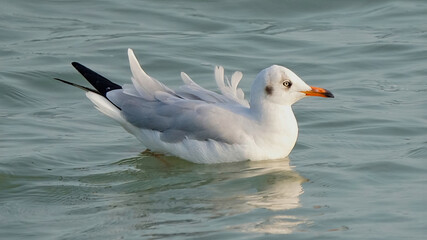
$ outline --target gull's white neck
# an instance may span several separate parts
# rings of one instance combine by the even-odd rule
[[[273,103],[266,102],[259,104],[251,105],[250,110],[253,117],[255,119],[259,122],[259,124],[267,129],[274,130],[278,132],[284,133],[287,135],[294,135],[298,133],[298,128],[296,119],[291,106],[287,105],[281,105]]]
[[[278,158],[285,157],[291,152],[296,142],[298,135],[298,127],[296,119],[291,106],[287,105],[282,105],[265,101],[261,103],[251,105],[250,110],[253,119],[258,122],[262,137],[262,139],[254,139],[258,142],[260,147],[262,147]]]

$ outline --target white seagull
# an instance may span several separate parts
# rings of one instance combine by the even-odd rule
[[[326,89],[309,86],[292,71],[282,66],[274,65],[262,70],[256,77],[251,88],[250,101],[245,100],[243,90],[237,87],[242,77],[242,72],[235,72],[232,76],[230,81],[224,75],[224,69],[220,67],[215,67],[215,79],[221,94],[206,89],[197,84],[186,74],[182,72],[181,77],[184,84],[174,91],[147,74],[141,67],[132,50],[128,48],[128,53],[133,84],[127,84],[120,86],[82,65],[76,62],[71,63],[90,83],[95,89],[85,87],[63,80],[56,78],[56,80],[78,87],[86,91],[86,95],[93,103],[98,110],[118,122],[129,132],[142,142],[145,147],[155,152],[172,155],[197,163],[211,164],[215,163],[254,160],[278,159],[288,156],[296,143],[298,132],[298,125],[291,106],[299,100],[307,96],[315,96],[333,98],[333,94]]]

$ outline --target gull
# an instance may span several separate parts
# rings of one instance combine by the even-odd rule
[[[251,88],[249,101],[245,99],[243,90],[238,85],[243,76],[241,72],[235,72],[230,79],[224,76],[224,67],[215,67],[215,77],[220,93],[208,90],[195,83],[186,73],[182,72],[181,77],[184,84],[175,90],[173,90],[147,74],[141,67],[132,49],[128,49],[128,54],[132,76],[132,84],[118,85],[79,63],[71,63],[95,89],[90,88],[57,78],[55,79],[86,91],[86,95],[99,111],[118,122],[122,127],[137,138],[149,150],[163,154],[176,156],[195,163],[209,164],[250,160],[254,161],[272,159],[280,159],[288,156],[294,147],[298,136],[298,125],[292,109],[293,104],[303,98],[310,96],[333,98],[333,94],[325,89],[307,85],[302,79],[289,69],[278,65],[273,65],[261,71],[256,77]]]

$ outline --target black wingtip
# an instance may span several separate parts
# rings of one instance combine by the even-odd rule
[[[82,86],[68,81],[58,78],[54,78],[54,80],[56,80],[72,86],[79,88],[83,90],[93,92],[99,94],[99,92],[93,89]]]
[[[77,62],[71,62],[72,66],[80,73],[84,76],[87,81],[102,95],[106,98],[106,93],[112,90],[117,89],[121,89],[122,87],[112,82],[106,78],[97,73],[81,64]]]

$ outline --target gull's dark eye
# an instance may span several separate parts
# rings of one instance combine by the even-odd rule
[[[292,82],[288,80],[287,80],[283,82],[283,86],[286,86],[284,87],[290,88],[292,86]]]

